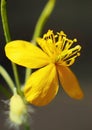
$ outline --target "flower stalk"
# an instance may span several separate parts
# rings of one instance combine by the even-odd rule
[[[43,10],[39,18],[38,19],[38,20],[35,27],[32,40],[34,44],[36,44],[35,39],[36,41],[36,38],[40,36],[43,28],[46,22],[50,16],[55,6],[56,0],[48,0],[48,1]],[[31,69],[27,68],[26,71],[25,78],[25,82],[26,82],[31,72]]]
[[[15,85],[13,82],[13,81],[5,69],[0,65],[0,74],[3,78],[4,77],[5,80],[9,86],[12,92],[14,93]]]
[[[40,36],[43,28],[46,22],[50,16],[54,8],[56,1],[57,0],[48,0],[48,1],[43,10],[39,18],[35,27],[35,29],[32,40],[35,42],[36,38]]]
[[[9,28],[8,20],[7,15],[6,4],[7,4],[6,0],[1,0],[1,14],[3,29],[4,33],[6,42],[7,43],[11,41],[11,38]],[[20,91],[20,85],[18,73],[16,65],[12,62],[11,62],[14,75],[17,88],[19,93],[20,93],[21,89]],[[5,80],[8,81],[4,75],[2,75]],[[11,86],[10,83],[9,85]],[[4,69],[4,71],[5,71],[5,70]],[[6,71],[6,73],[7,73],[7,72]]]

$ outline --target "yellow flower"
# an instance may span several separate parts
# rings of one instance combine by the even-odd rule
[[[52,30],[50,30],[45,34],[44,34],[43,38],[37,38],[38,47],[26,41],[18,40],[13,41],[7,44],[5,48],[6,55],[11,61],[23,66],[34,69],[38,69],[38,70],[31,74],[31,75],[26,83],[24,87],[24,92],[26,100],[31,103],[38,106],[42,106],[48,104],[54,98],[58,91],[59,81],[60,79],[60,84],[61,82],[63,88],[67,94],[71,97],[75,99],[82,99],[83,97],[83,93],[75,76],[72,71],[67,67],[70,66],[74,63],[74,62],[77,56],[78,57],[80,54],[81,46],[79,45],[74,46],[76,47],[71,48],[72,44],[77,41],[76,39],[72,40],[68,39],[66,35],[61,31],[59,34],[58,32],[55,36]]]

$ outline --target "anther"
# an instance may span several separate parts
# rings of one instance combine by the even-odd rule
[[[76,48],[76,50],[80,51],[81,50],[81,46],[79,45],[78,45],[74,48]]]
[[[77,42],[77,41],[76,37],[74,40],[73,38],[73,42]]]

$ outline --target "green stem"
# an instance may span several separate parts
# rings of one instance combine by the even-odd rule
[[[6,41],[7,42],[11,41],[11,39],[8,25],[8,20],[7,15],[6,4],[6,0],[1,0],[1,15],[3,27],[5,37]]]
[[[6,0],[1,0],[1,15],[3,28],[6,41],[6,43],[10,42],[11,40],[9,28],[7,15],[6,4]],[[20,88],[20,84],[18,74],[17,68],[15,64],[13,63],[11,63],[12,65],[13,70],[16,84],[17,88],[19,92],[21,91]]]
[[[50,16],[54,8],[56,0],[48,0],[48,1],[43,10],[39,18],[35,27],[34,35],[33,36],[32,40],[35,41],[37,37],[39,37],[41,34],[43,28],[46,22]]]
[[[25,79],[25,84],[32,71],[32,69],[28,68],[26,68]]]
[[[37,43],[35,42],[37,37],[39,37],[41,34],[43,28],[46,22],[50,16],[54,8],[56,0],[48,0],[48,1],[43,10],[39,18],[35,27],[33,36],[32,40],[34,43],[35,44]],[[31,72],[31,69],[27,68],[26,70],[25,81],[25,83],[28,78]]]
[[[18,74],[17,67],[13,62],[11,62],[13,70],[14,75],[17,88],[18,93],[21,94],[21,90],[20,85],[19,78]]]
[[[4,68],[0,65],[0,74],[5,80],[9,86],[12,92],[14,93],[15,86],[13,82],[13,81],[10,76]]]

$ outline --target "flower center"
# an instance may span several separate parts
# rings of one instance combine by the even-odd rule
[[[75,60],[76,57],[80,56],[81,45],[80,47],[80,45],[76,45],[76,46],[71,48],[71,47],[73,44],[73,43],[77,42],[77,39],[73,39],[73,40],[67,38],[67,36],[62,30],[59,34],[58,32],[55,36],[52,30],[47,30],[49,31],[45,34],[44,34],[43,38],[39,38],[37,39],[38,43],[44,52],[50,57],[52,62],[59,64],[66,64],[64,65],[69,66],[73,64]]]

